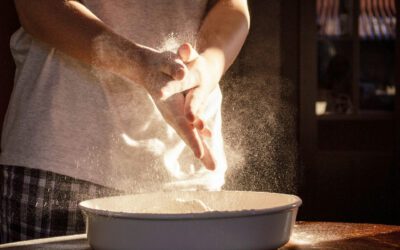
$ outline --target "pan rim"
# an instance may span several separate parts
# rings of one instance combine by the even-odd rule
[[[222,219],[246,217],[259,216],[288,212],[288,211],[297,209],[302,204],[302,200],[298,196],[290,194],[278,194],[293,198],[294,201],[284,205],[261,209],[249,209],[229,211],[211,211],[196,213],[180,213],[182,214],[175,213],[134,213],[113,211],[88,207],[87,203],[97,199],[88,200],[80,202],[79,206],[82,211],[88,215],[92,215],[105,217],[118,218],[137,220],[193,220],[216,219]],[[279,193],[265,192],[243,191],[222,191],[223,192],[246,192],[270,194],[277,194]],[[127,197],[132,195],[123,195]],[[190,192],[197,192],[195,191],[187,191]],[[106,197],[109,198],[117,196]],[[220,191],[213,191],[216,192],[222,192]],[[102,199],[107,199],[105,198],[99,198]]]

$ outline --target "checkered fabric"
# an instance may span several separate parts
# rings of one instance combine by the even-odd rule
[[[121,192],[88,182],[57,174],[51,172],[21,167],[0,165],[0,177],[1,207],[0,222],[1,226],[0,230],[0,243],[4,243],[23,240],[81,233],[85,232],[84,220],[78,205],[80,201],[88,199],[121,194]]]

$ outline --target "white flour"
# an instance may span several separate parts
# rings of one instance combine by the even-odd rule
[[[178,198],[177,199],[166,202],[161,205],[157,206],[153,206],[139,211],[139,213],[151,213],[158,214],[163,213],[168,214],[166,213],[179,214],[196,213],[209,212],[214,210],[208,206],[202,201],[198,199],[194,199],[186,200]]]

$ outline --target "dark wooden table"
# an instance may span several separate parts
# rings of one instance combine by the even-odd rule
[[[339,223],[326,222],[297,222],[289,242],[278,250],[299,249],[358,249],[362,250],[375,249],[383,250],[388,249],[400,249],[400,226],[381,225],[371,224]],[[18,242],[4,245],[0,245],[0,249],[31,250],[64,250],[69,249],[87,250],[91,249],[84,234],[80,235],[67,236],[36,240]]]
[[[391,249],[400,249],[400,226],[369,224],[343,223],[324,222],[297,222],[295,226],[289,243],[279,250],[296,249],[357,249],[361,250],[374,249],[380,250]]]

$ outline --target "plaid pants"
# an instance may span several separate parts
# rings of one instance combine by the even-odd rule
[[[9,242],[32,239],[81,233],[85,233],[85,227],[84,220],[78,205],[80,201],[94,198],[122,194],[119,191],[84,181],[46,171],[21,167],[0,165],[0,181],[1,203],[0,222],[1,226],[0,231],[0,244]]]

